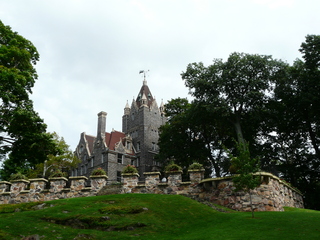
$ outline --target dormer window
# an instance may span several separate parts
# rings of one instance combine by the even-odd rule
[[[127,141],[126,144],[127,149],[130,150],[131,148],[131,142],[129,141]]]

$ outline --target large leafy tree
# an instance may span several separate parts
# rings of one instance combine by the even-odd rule
[[[228,168],[228,164],[225,157],[223,148],[221,143],[228,134],[223,133],[227,129],[221,128],[217,128],[218,122],[216,122],[217,116],[212,114],[212,112],[208,110],[208,106],[200,102],[192,101],[190,104],[187,99],[178,98],[170,101],[166,105],[166,115],[168,119],[167,123],[160,128],[160,137],[159,142],[160,152],[159,156],[160,158],[169,160],[174,159],[176,163],[182,166],[187,167],[194,162],[202,163],[206,169],[207,175],[211,174],[212,168],[214,171],[214,175],[220,177]]]
[[[259,126],[262,121],[261,114],[269,97],[268,93],[271,86],[270,82],[275,77],[285,64],[279,61],[273,60],[271,56],[245,54],[243,53],[232,53],[225,63],[220,59],[215,59],[212,65],[205,67],[202,62],[189,64],[186,71],[182,73],[182,77],[191,94],[199,101],[211,105],[214,112],[218,113],[225,123],[233,126],[238,142],[243,145],[245,140],[255,143],[255,137],[259,130]]]
[[[55,150],[55,145],[50,134],[46,134],[46,126],[43,121],[33,109],[33,103],[29,98],[37,76],[34,66],[39,59],[39,55],[36,48],[31,42],[12,30],[9,26],[5,26],[0,20],[0,154],[10,157],[4,163],[2,174],[2,178],[6,178],[8,174],[15,172],[18,168],[25,171],[39,163],[45,160],[47,155]]]
[[[320,36],[309,35],[301,46],[300,51],[303,55],[303,60],[297,59],[292,66],[287,69],[287,77],[276,79],[275,84],[275,92],[273,101],[270,101],[270,109],[272,109],[268,118],[270,122],[269,125],[275,134],[266,136],[269,149],[265,152],[273,153],[274,159],[277,159],[278,168],[281,174],[284,178],[302,191],[305,196],[306,207],[320,210],[320,206],[318,202],[320,189],[320,151],[319,147],[320,139],[320,110],[319,106],[320,98]]]

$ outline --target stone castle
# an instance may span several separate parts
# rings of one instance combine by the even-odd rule
[[[106,120],[107,112],[102,112],[98,113],[97,136],[88,135],[84,132],[81,134],[79,143],[75,151],[76,156],[82,161],[77,168],[73,169],[71,175],[74,176],[90,176],[93,169],[101,168],[106,171],[109,181],[121,182],[121,173],[124,167],[130,164],[136,166],[142,179],[144,179],[143,173],[147,172],[160,170],[160,163],[155,161],[154,157],[158,152],[158,140],[159,136],[158,131],[159,127],[165,123],[166,119],[164,115],[164,104],[162,103],[159,107],[148,86],[144,74],[144,81],[136,99],[133,100],[130,108],[127,101],[124,110],[124,114],[122,118],[122,132],[118,131],[106,132]]]

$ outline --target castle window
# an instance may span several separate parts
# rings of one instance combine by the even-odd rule
[[[140,151],[140,142],[137,142],[137,151]]]
[[[156,151],[156,146],[155,142],[152,142],[152,151]]]
[[[118,163],[122,164],[123,162],[123,154],[118,153],[117,158]]]
[[[121,171],[117,171],[117,181],[120,182],[121,182]]]
[[[83,152],[84,148],[84,146],[82,144],[80,147],[80,154]]]
[[[101,157],[101,163],[104,163],[104,154],[102,154]]]
[[[93,157],[90,162],[90,167],[93,167],[94,165],[94,157]]]
[[[130,151],[131,147],[131,142],[127,141],[126,146],[127,144],[127,149],[129,149]]]

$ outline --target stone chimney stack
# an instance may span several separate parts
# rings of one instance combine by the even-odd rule
[[[100,135],[101,138],[103,138],[105,137],[106,127],[106,119],[107,113],[102,111],[99,113],[98,114],[98,122],[97,135],[97,139]]]

